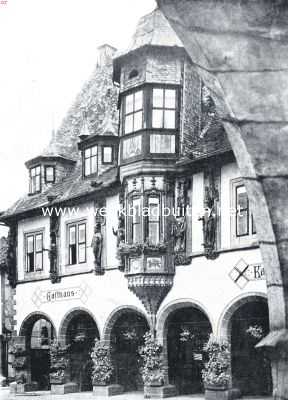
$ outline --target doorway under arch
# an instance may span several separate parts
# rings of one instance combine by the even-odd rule
[[[49,377],[50,369],[50,345],[55,337],[55,329],[50,319],[45,314],[37,313],[27,317],[25,321],[24,321],[20,330],[20,336],[25,337],[25,345],[28,356],[28,373],[30,377],[30,381],[36,383],[38,390],[50,390],[50,381]]]
[[[253,298],[247,298],[247,301],[243,303],[232,313],[229,327],[231,342],[231,363],[232,381],[233,387],[239,388],[242,394],[246,396],[252,396],[271,395],[272,389],[271,369],[269,360],[262,349],[255,349],[255,345],[264,337],[269,333],[269,317],[267,300],[261,296]]]
[[[212,331],[212,326],[206,314],[196,306],[191,305],[179,307],[168,315],[166,323],[167,345],[168,369],[169,383],[175,385],[179,394],[189,394],[202,393],[204,390],[201,373],[204,366],[204,360],[205,356],[204,347],[207,342]]]
[[[90,354],[94,343],[95,339],[99,339],[99,332],[95,321],[91,314],[84,310],[74,310],[67,315],[61,325],[60,331],[62,340],[66,345],[70,345],[68,371],[71,381],[77,383],[79,391],[93,391],[91,376],[92,372],[92,362]]]
[[[122,385],[125,392],[143,390],[143,383],[140,372],[139,356],[138,351],[140,346],[144,345],[144,335],[149,329],[149,325],[143,314],[132,309],[121,309],[116,317],[113,317],[114,323],[111,330],[110,341],[112,348],[112,357],[115,368],[115,377],[116,383]]]

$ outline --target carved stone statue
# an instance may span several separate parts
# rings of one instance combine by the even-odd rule
[[[119,247],[121,243],[124,243],[125,241],[125,218],[123,214],[118,213],[118,227],[116,231],[113,227],[112,230],[114,235],[117,236],[117,247]]]
[[[177,253],[185,251],[186,243],[186,226],[187,228],[186,216],[179,218],[175,220],[174,231],[174,237],[175,241],[174,252]]]
[[[203,243],[205,254],[208,259],[213,259],[217,257],[216,250],[216,232],[217,224],[215,211],[214,206],[214,201],[211,197],[205,204],[204,212],[203,216],[198,219],[202,221],[203,231]]]
[[[125,243],[125,219],[124,215],[118,212],[118,227],[116,231],[113,227],[112,230],[113,234],[117,237],[117,247],[119,251],[119,249],[122,243]],[[120,259],[119,270],[123,272],[125,268],[125,257],[122,255],[118,255],[119,261]]]
[[[212,208],[206,207],[203,216],[198,220],[202,220],[203,228],[203,230],[204,248],[213,249],[214,249],[215,245],[216,233],[216,218],[215,213],[214,213]]]
[[[101,230],[101,224],[100,222],[96,222],[96,223],[92,240],[91,245],[93,252],[94,256],[95,270],[96,273],[100,273],[102,272],[101,265],[102,249],[103,243],[103,238]]]
[[[8,279],[10,284],[12,288],[15,288],[17,283],[16,257],[17,237],[17,226],[14,224],[10,226],[8,237],[8,242],[7,259]]]
[[[49,252],[50,268],[50,279],[52,283],[56,283],[60,281],[57,265],[58,261],[58,240],[59,222],[59,218],[54,216],[51,216],[50,229],[50,248]]]

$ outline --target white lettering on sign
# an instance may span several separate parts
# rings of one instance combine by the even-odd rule
[[[34,292],[32,296],[32,301],[39,309],[42,304],[48,303],[52,303],[60,301],[74,300],[78,299],[84,304],[86,303],[90,295],[91,291],[90,287],[86,283],[82,283],[79,287],[66,288],[54,290],[42,290],[38,287]]]

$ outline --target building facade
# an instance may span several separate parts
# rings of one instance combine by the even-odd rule
[[[244,185],[224,130],[218,118],[213,101],[179,40],[160,11],[156,10],[141,19],[128,49],[120,54],[107,44],[100,48],[95,72],[81,92],[44,153],[25,163],[29,171],[29,193],[0,217],[10,228],[7,263],[9,270],[9,281],[14,291],[14,343],[22,344],[26,362],[10,371],[11,379],[20,374],[26,383],[36,383],[38,389],[49,389],[49,346],[54,339],[70,345],[68,374],[70,381],[76,383],[79,391],[91,390],[91,347],[96,337],[113,346],[115,381],[123,386],[125,391],[142,390],[137,351],[147,330],[151,329],[164,348],[165,383],[174,385],[179,393],[198,393],[204,390],[201,375],[204,359],[204,345],[212,333],[231,342],[231,384],[245,394],[268,394],[271,389],[270,368],[264,354],[253,349],[258,339],[267,333],[269,324],[265,278],[255,225]]]

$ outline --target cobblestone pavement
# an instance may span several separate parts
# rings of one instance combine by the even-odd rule
[[[24,395],[19,394],[15,395],[10,395],[9,390],[3,389],[5,390],[0,390],[0,400],[31,400],[35,399],[44,400],[101,400],[107,400],[107,397],[97,397],[93,396],[92,392],[77,393],[61,395],[51,395],[50,392],[35,392],[27,393]],[[126,393],[112,397],[113,400],[143,400],[143,393],[139,392],[133,393]],[[204,400],[204,395],[187,395],[185,396],[180,396],[168,398],[171,400]],[[273,400],[269,397],[252,397],[250,398],[246,397],[241,400]]]

